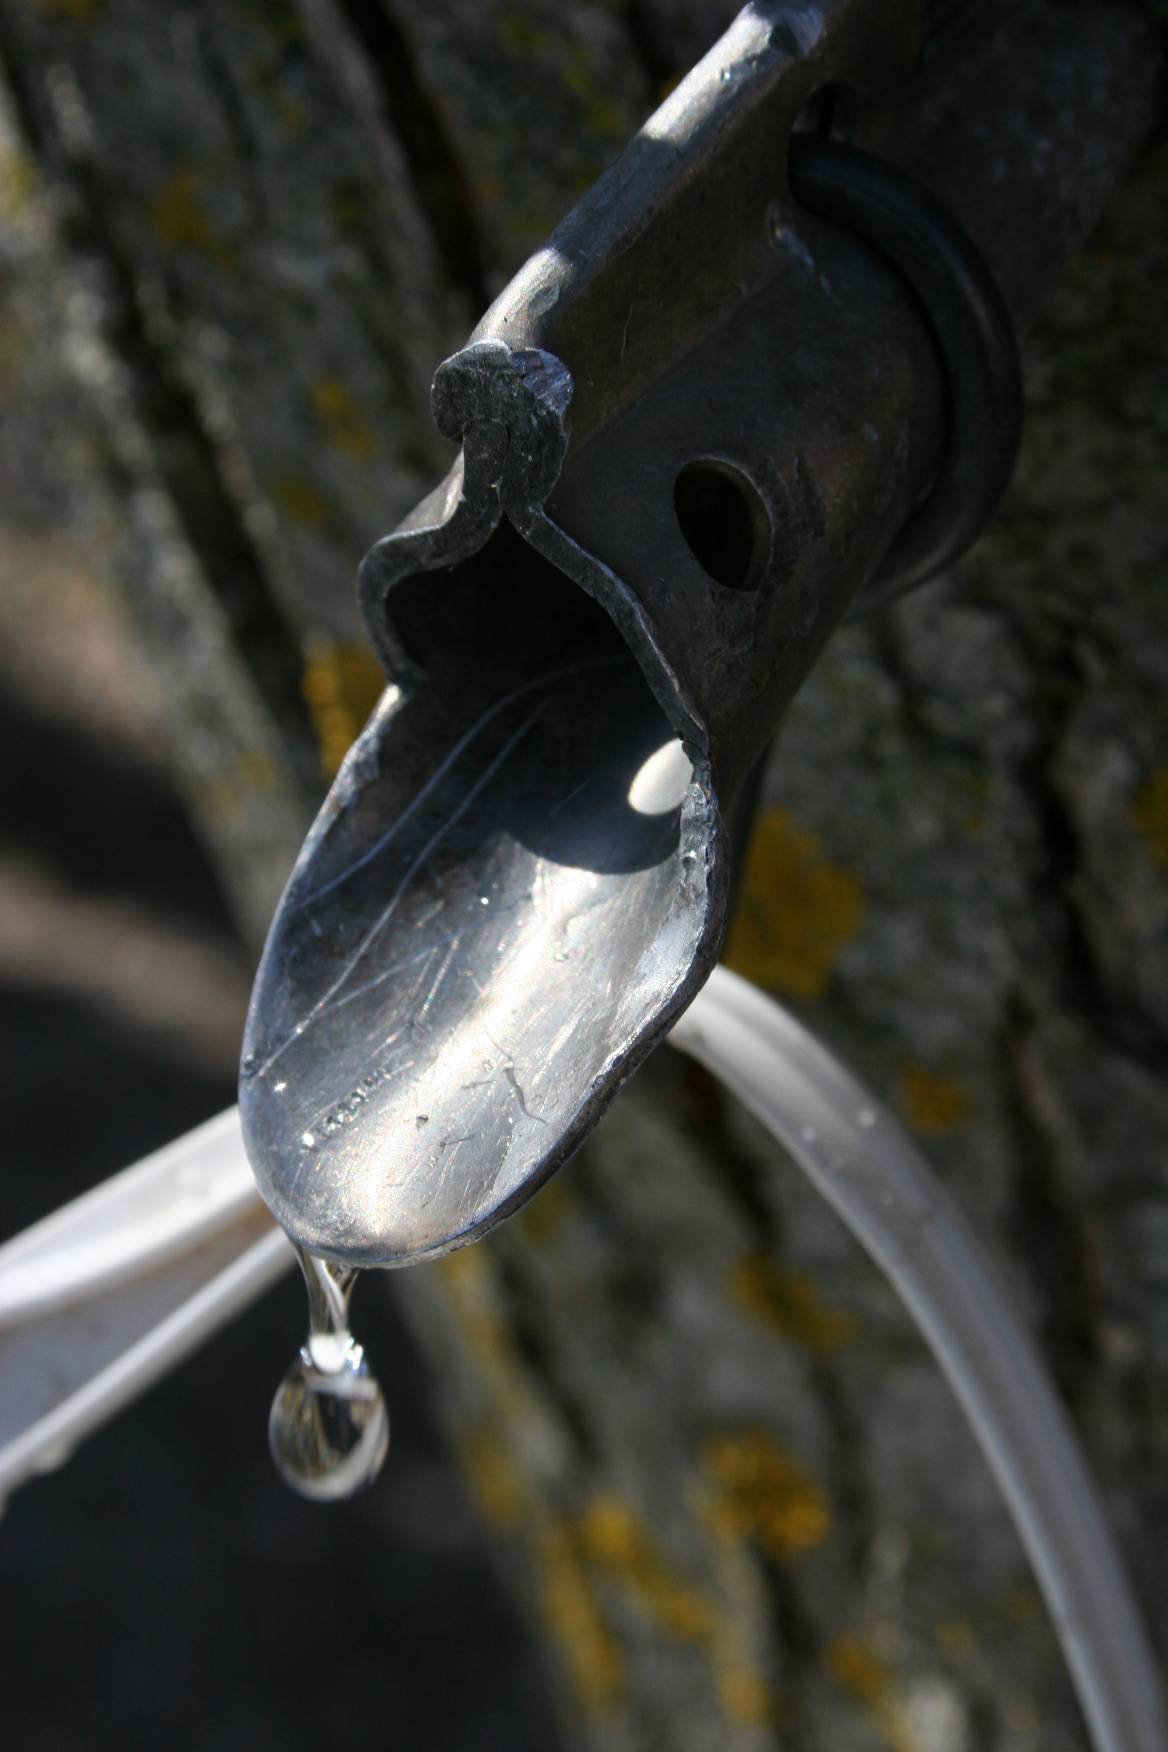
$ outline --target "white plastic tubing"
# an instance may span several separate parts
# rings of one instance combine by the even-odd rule
[[[758,990],[720,967],[670,1035],[672,1044],[705,1065],[747,1106],[798,1164],[897,1289],[944,1371],[1004,1493],[1046,1598],[1084,1710],[1096,1752],[1168,1752],[1168,1727],[1150,1649],[1075,1440],[1036,1352],[964,1219],[890,1115],[789,1015]],[[237,1113],[232,1109],[0,1248],[0,1341],[28,1335],[29,1351],[15,1371],[27,1427],[0,1433],[0,1478],[6,1491],[88,1433],[254,1300],[291,1262],[292,1252],[277,1230],[255,1236],[259,1202],[244,1155]],[[113,1294],[119,1309],[110,1355],[94,1355],[85,1306]],[[210,1248],[208,1268],[187,1284],[184,1263]],[[151,1301],[150,1284],[169,1286],[161,1304]]]
[[[965,1220],[893,1119],[795,1019],[749,984],[721,967],[672,1033],[671,1042],[717,1075],[785,1148],[883,1271],[908,1308],[946,1375],[1005,1496],[1051,1612],[1097,1752],[1167,1752],[1168,1732],[1154,1660],[1076,1442],[1041,1362]]]

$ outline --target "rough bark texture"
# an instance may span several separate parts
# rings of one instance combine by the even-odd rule
[[[67,477],[86,538],[134,608],[171,710],[175,759],[255,933],[261,931],[324,764],[332,767],[372,694],[349,584],[356,560],[445,466],[426,403],[431,369],[734,8],[695,0],[391,0],[3,0],[0,49],[10,102],[0,177],[5,284],[0,369],[41,433],[47,461],[9,453],[4,468]],[[1084,1436],[1150,1620],[1163,1624],[1168,1509],[1168,1100],[1162,1075],[1168,1038],[1168,371],[1163,330],[1168,162],[1145,163],[1046,312],[1027,350],[1029,429],[1017,482],[993,528],[956,576],[836,639],[792,716],[771,767],[730,954],[734,964],[796,1005],[913,1127],[1013,1281]],[[1059,1752],[1085,1742],[1047,1621],[996,1492],[946,1389],[893,1296],[798,1177],[708,1079],[662,1052],[559,1181],[491,1241],[396,1285],[443,1382],[449,1421],[513,1580],[546,1644],[567,1743],[616,1748]]]

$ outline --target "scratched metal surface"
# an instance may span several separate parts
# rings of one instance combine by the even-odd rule
[[[410,696],[392,687],[353,752],[296,868],[259,975],[245,1046],[241,1106],[253,1160],[274,1213],[308,1246],[348,1258],[393,1263],[446,1250],[504,1215],[518,1192],[544,1173],[550,1139],[572,1138],[597,1080],[620,1068],[647,1010],[691,964],[705,916],[704,803],[685,756],[631,659],[611,654],[552,669],[512,688],[469,718],[425,688]]]

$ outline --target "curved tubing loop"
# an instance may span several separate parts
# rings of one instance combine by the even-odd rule
[[[1167,1752],[1168,1732],[1155,1666],[1133,1599],[1073,1433],[1037,1353],[965,1219],[893,1119],[822,1045],[770,998],[721,967],[671,1033],[671,1042],[717,1075],[789,1153],[889,1279],[921,1330],[953,1389],[1005,1496],[1050,1610],[1097,1752]]]

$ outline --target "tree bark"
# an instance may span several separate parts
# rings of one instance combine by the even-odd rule
[[[175,762],[257,937],[320,788],[376,691],[349,583],[358,558],[446,469],[427,404],[431,371],[735,8],[698,0],[382,0],[3,0],[0,53],[10,102],[2,171],[5,360],[102,567],[132,604],[169,701]],[[952,577],[836,637],[792,714],[770,766],[728,958],[793,1005],[912,1127],[1010,1278],[1079,1425],[1153,1629],[1163,1625],[1168,1473],[1168,589],[1168,359],[1164,343],[1168,159],[1144,164],[1046,310],[1027,347],[1028,430],[1015,486],[990,532]],[[1050,1628],[992,1481],[907,1316],[831,1215],[718,1087],[664,1050],[633,1083],[589,1146],[525,1214],[475,1248],[394,1282],[433,1363],[450,1429],[553,1670],[566,1744],[612,1748],[1059,1752],[1086,1743]]]

